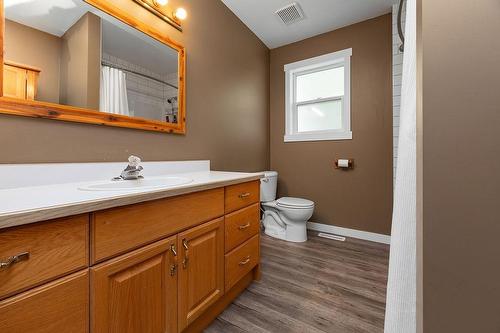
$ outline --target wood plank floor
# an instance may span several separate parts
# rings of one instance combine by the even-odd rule
[[[289,243],[262,235],[262,280],[255,282],[230,305],[204,332],[209,333],[271,332],[276,333],[365,332],[375,333],[383,332],[389,249],[386,245],[348,238],[345,242],[341,242],[317,237],[315,233],[310,233],[308,243]]]

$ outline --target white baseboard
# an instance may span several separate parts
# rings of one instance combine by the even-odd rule
[[[390,236],[381,234],[363,231],[352,229],[323,224],[311,222],[307,222],[307,229],[312,230],[323,232],[349,237],[370,241],[386,244],[390,244]]]

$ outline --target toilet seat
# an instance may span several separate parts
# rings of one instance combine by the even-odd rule
[[[296,209],[305,209],[314,207],[314,202],[306,199],[291,197],[283,197],[281,198],[276,200],[276,206],[283,208]]]

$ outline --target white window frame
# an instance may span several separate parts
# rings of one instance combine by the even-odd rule
[[[284,66],[285,76],[285,131],[284,142],[310,141],[333,140],[347,140],[352,139],[350,106],[351,102],[350,91],[351,93],[351,64],[352,48],[288,64]],[[344,66],[344,95],[318,99],[296,103],[296,80],[297,76],[329,69],[340,67]],[[342,113],[342,129],[336,130],[313,131],[305,132],[298,132],[297,116],[298,112],[298,106],[321,102],[332,101],[341,99],[343,104]]]

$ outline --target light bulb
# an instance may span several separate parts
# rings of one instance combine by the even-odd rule
[[[175,10],[174,15],[177,19],[182,20],[186,19],[187,17],[187,12],[184,8],[180,7]]]
[[[164,6],[168,4],[168,0],[154,0],[153,3],[158,6]]]

